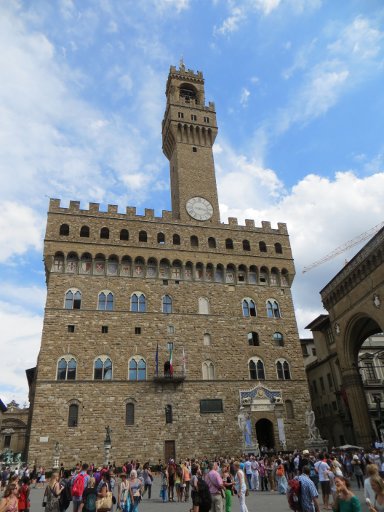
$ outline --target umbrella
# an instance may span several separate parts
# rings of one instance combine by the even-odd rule
[[[335,448],[338,450],[345,451],[362,450],[365,448],[353,445],[347,444],[345,445],[343,445]]]

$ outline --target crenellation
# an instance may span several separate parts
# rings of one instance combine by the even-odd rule
[[[80,201],[77,201],[71,200],[69,204],[69,211],[72,212],[79,212],[80,208]]]
[[[145,211],[144,218],[149,220],[153,220],[154,218],[154,209],[149,208],[145,208]]]
[[[278,229],[278,231],[283,234],[288,234],[287,224],[285,223],[279,222],[277,223]]]
[[[136,207],[127,206],[126,209],[126,215],[129,217],[135,217],[136,215]]]
[[[255,228],[255,221],[251,219],[245,219],[245,226],[248,228]]]
[[[117,214],[118,212],[118,206],[116,205],[112,205],[108,204],[107,211],[109,213],[113,214]]]
[[[90,202],[89,205],[89,212],[93,214],[101,212],[100,211],[100,204],[98,203]]]
[[[237,226],[238,224],[238,219],[233,217],[229,217],[228,220],[228,224],[231,226]]]
[[[272,230],[271,229],[271,222],[269,221],[262,221],[261,224],[262,224],[262,228],[266,231]]]

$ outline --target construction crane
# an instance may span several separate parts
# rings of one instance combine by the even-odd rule
[[[322,258],[307,266],[302,270],[302,273],[305,273],[318,266],[332,259],[338,255],[353,247],[358,244],[370,238],[380,230],[384,226],[384,222],[381,222],[369,230],[364,232],[335,249],[330,253]]]

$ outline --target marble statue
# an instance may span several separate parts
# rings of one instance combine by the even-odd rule
[[[245,446],[252,446],[252,442],[251,438],[252,430],[251,420],[249,414],[242,409],[244,408],[241,408],[239,413],[238,416],[238,424],[241,431],[243,433]]]
[[[315,440],[320,439],[320,435],[319,430],[315,425],[315,414],[313,410],[312,410],[309,405],[305,413],[305,422],[307,426],[308,430],[308,439],[313,440]]]

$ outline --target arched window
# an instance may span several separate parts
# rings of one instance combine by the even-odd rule
[[[275,332],[273,335],[273,339],[275,343],[276,346],[280,346],[280,347],[284,346],[284,339],[283,335],[279,332]]]
[[[158,233],[157,236],[157,242],[160,244],[164,244],[165,242],[165,237],[164,233]]]
[[[106,357],[100,357],[95,360],[94,365],[94,380],[111,380],[112,378],[112,362],[110,358]]]
[[[280,243],[275,243],[274,245],[275,249],[275,253],[277,254],[281,254],[283,253],[282,246]]]
[[[279,286],[279,274],[277,269],[272,267],[270,277],[270,282],[271,286]]]
[[[66,356],[61,358],[58,362],[57,369],[57,380],[76,380],[76,375],[77,363],[74,357],[70,356]]]
[[[268,273],[268,269],[265,267],[261,267],[260,271],[259,278],[260,285],[267,285],[269,281]]]
[[[168,404],[165,407],[165,420],[167,424],[173,423],[173,416],[172,405]]]
[[[264,241],[260,241],[259,244],[259,248],[260,252],[267,252],[267,247],[265,242]]]
[[[140,292],[137,292],[131,295],[131,312],[146,312],[146,298],[144,294]]]
[[[67,257],[66,266],[66,272],[69,273],[76,273],[78,269],[78,257],[77,253],[73,252],[70,252]]]
[[[174,234],[173,237],[173,245],[180,245],[180,236],[178,234]]]
[[[208,247],[211,248],[216,248],[216,242],[215,238],[211,237],[209,237],[208,240]]]
[[[207,298],[203,297],[199,297],[198,302],[198,310],[199,314],[209,314],[209,302]]]
[[[198,237],[194,235],[193,234],[190,238],[190,241],[191,247],[198,247],[199,245]]]
[[[73,403],[69,405],[68,414],[68,427],[77,427],[78,425],[78,416],[79,408],[78,404],[73,404]]]
[[[140,231],[139,234],[139,242],[147,242],[147,232],[145,231]]]
[[[109,239],[109,229],[105,227],[103,227],[102,229],[101,227],[100,234],[100,238],[103,239]]]
[[[60,227],[59,232],[60,236],[68,236],[69,234],[69,225],[67,224],[62,224]]]
[[[234,248],[233,244],[233,240],[228,238],[228,239],[225,240],[225,245],[226,249],[230,249],[230,250]]]
[[[127,229],[122,229],[120,232],[120,240],[127,241],[129,240],[129,233]]]
[[[71,289],[66,292],[65,297],[65,309],[80,309],[81,307],[81,293],[79,290],[75,289]]]
[[[243,250],[245,251],[249,251],[251,250],[250,243],[248,240],[243,240],[242,245],[243,243]]]
[[[249,371],[250,379],[253,380],[265,380],[265,375],[264,364],[262,360],[257,358],[252,358],[249,362]]]
[[[53,266],[53,272],[63,272],[64,268],[64,254],[61,252],[57,252],[54,257]]]
[[[268,318],[280,318],[281,316],[278,302],[274,299],[269,299],[266,304],[267,310],[267,314]]]
[[[91,254],[87,253],[83,253],[80,260],[79,271],[80,274],[88,275],[91,274],[92,268],[92,258]]]
[[[126,402],[125,420],[125,424],[131,426],[129,425],[134,425],[135,415],[135,407],[134,403],[128,402],[127,404]]]
[[[165,295],[162,299],[162,312],[167,314],[172,313],[172,299],[169,295]]]
[[[286,417],[289,421],[289,419],[294,419],[295,416],[294,411],[293,403],[291,400],[287,400],[285,401],[286,413]]]
[[[246,317],[256,317],[256,307],[255,303],[252,299],[248,298],[244,298],[242,304],[243,316]]]
[[[203,345],[206,346],[210,346],[211,344],[211,335],[208,333],[204,333],[203,340]]]
[[[108,311],[112,311],[113,310],[114,302],[114,297],[112,293],[113,292],[104,291],[99,293],[98,300],[98,310]]]
[[[247,336],[249,346],[259,346],[259,336],[257,332],[249,332]]]
[[[90,230],[88,226],[85,225],[81,227],[80,232],[80,237],[84,237],[88,238],[90,235]]]
[[[277,377],[281,380],[289,380],[291,379],[289,363],[285,360],[281,359],[276,362]]]
[[[289,284],[288,271],[286,269],[282,269],[281,274],[281,285],[284,286],[289,286]]]
[[[215,370],[213,362],[209,360],[203,362],[202,366],[202,370],[203,380],[214,380],[215,376]]]
[[[128,377],[130,381],[142,381],[146,380],[146,363],[145,359],[139,356],[136,356],[130,359],[128,369],[129,367],[129,375]]]

